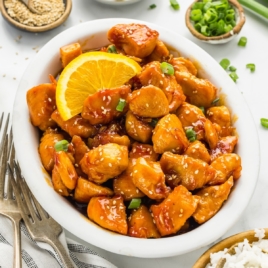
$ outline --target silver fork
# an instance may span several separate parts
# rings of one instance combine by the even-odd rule
[[[12,142],[12,132],[10,132],[10,137],[8,136],[7,131],[9,123],[9,115],[8,115],[4,129],[2,135],[0,146],[0,214],[1,214],[9,218],[12,222],[14,230],[14,248],[13,267],[18,268],[22,266],[21,257],[21,239],[20,226],[20,222],[22,218],[16,201],[13,197],[13,193],[9,175],[7,176],[6,174],[8,158],[9,158],[10,150]],[[2,125],[4,118],[4,113],[2,113],[0,124],[0,130],[2,129]],[[14,156],[14,146],[10,156],[13,160]],[[7,193],[5,197],[5,184],[6,186]]]
[[[11,181],[13,188],[23,219],[28,231],[33,239],[40,242],[44,242],[50,245],[58,254],[61,260],[64,267],[69,268],[74,267],[70,258],[65,249],[59,240],[59,236],[63,230],[60,224],[59,224],[51,217],[45,211],[38,202],[28,187],[24,179],[21,174],[18,164],[14,160],[14,174],[12,171],[12,167],[8,165],[11,176]],[[16,180],[14,177],[15,174]]]

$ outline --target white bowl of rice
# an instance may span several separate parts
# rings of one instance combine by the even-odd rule
[[[213,246],[209,249],[198,259],[193,268],[198,268],[202,267],[207,268],[245,268],[243,267],[252,268],[264,268],[268,267],[268,229],[255,229],[236,234],[221,241]]]

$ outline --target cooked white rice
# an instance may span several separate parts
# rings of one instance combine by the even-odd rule
[[[216,268],[217,264],[221,258],[225,258],[226,260],[225,264],[222,268],[268,268],[268,254],[263,253],[262,249],[268,250],[268,240],[264,239],[265,233],[264,229],[255,229],[255,235],[259,240],[256,242],[254,242],[250,245],[248,240],[246,239],[235,247],[235,254],[231,255],[227,253],[228,249],[214,253],[210,254],[210,264],[207,265],[206,268]]]

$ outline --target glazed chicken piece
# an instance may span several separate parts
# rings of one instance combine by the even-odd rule
[[[221,138],[218,142],[216,148],[210,152],[211,156],[211,160],[213,161],[214,160],[221,155],[231,153],[233,152],[236,145],[238,141],[238,140],[237,136],[228,136]]]
[[[121,196],[117,196],[112,198],[108,197],[92,197],[89,202],[87,209],[87,214],[90,220],[96,223],[102,227],[107,229],[121,234],[126,235],[128,231],[126,216],[126,209]]]
[[[54,169],[52,171],[52,175],[51,180],[54,190],[59,194],[66,197],[70,196],[71,190],[68,189],[64,184],[59,173]]]
[[[147,87],[143,87],[139,90],[136,90],[131,93],[128,97],[129,108],[134,115],[141,117],[157,118],[168,114],[169,112],[169,104],[167,99],[163,91],[157,87],[153,86],[145,86]]]
[[[210,186],[203,189],[196,193],[197,196],[200,196],[200,202],[199,202],[196,210],[193,215],[194,220],[200,224],[201,224],[207,221],[215,215],[220,209],[225,200],[227,200],[228,197],[233,186],[233,179],[231,176],[226,182],[220,185],[216,186]]]
[[[82,54],[82,49],[80,44],[78,43],[73,43],[68,45],[67,45],[60,48],[60,56],[62,64],[62,67],[65,68],[71,61],[77,57]]]
[[[102,145],[89,151],[90,152],[86,153],[80,162],[80,165],[83,172],[88,175],[88,179],[96,183],[100,184],[108,180],[117,176],[123,172],[128,166],[128,149],[126,146],[122,146],[114,143],[107,143],[109,144]]]
[[[149,143],[151,140],[152,135],[153,127],[139,119],[130,111],[128,111],[126,115],[125,124],[126,131],[129,136],[135,140],[141,142],[145,143]]]
[[[127,55],[134,56],[134,57],[143,58],[151,54],[155,48],[159,34],[157,31],[151,29],[145,25],[132,23],[130,24],[118,24],[113,27],[108,31],[107,36],[109,41],[117,47],[123,49]]]
[[[75,164],[79,164],[81,160],[88,151],[89,153],[89,149],[88,147],[85,143],[81,138],[80,136],[74,135],[71,142],[73,146],[74,150],[74,154]]]
[[[199,202],[200,197],[194,195],[190,192],[183,186],[179,185],[171,192],[165,200],[158,205],[153,205],[149,208],[152,212],[155,223],[161,235],[161,236],[165,236],[177,233],[184,225],[189,217],[194,213],[196,209]]]
[[[236,180],[240,178],[242,168],[241,163],[241,157],[234,153],[228,153],[222,155],[217,158],[211,163],[211,167],[212,167],[217,170],[217,174],[215,178],[211,180],[208,184],[211,185],[215,185],[224,183],[230,176],[233,176],[233,179]]]
[[[64,193],[64,189],[58,188],[56,187],[61,185],[59,181],[61,181],[64,186],[69,190],[73,190],[76,186],[78,176],[76,172],[75,168],[68,155],[65,151],[56,151],[54,155],[54,160],[55,164],[53,169],[52,172],[52,182],[55,190],[60,194]]]
[[[230,112],[226,106],[215,106],[208,109],[207,110],[207,117],[212,123],[217,125],[220,126],[219,136],[223,137],[232,135],[234,131],[234,127],[231,124],[231,116]]]
[[[56,126],[56,123],[51,119],[51,115],[55,109],[56,105],[55,97],[56,91],[56,85],[53,83],[48,83],[46,84],[42,84],[32,88],[28,90],[26,95],[27,101],[30,117],[31,123],[35,126],[39,127],[44,132],[47,128]]]
[[[155,61],[147,64],[143,67],[142,71],[139,75],[138,77],[142,85],[145,86],[152,85],[157,87],[161,89],[165,94],[169,104],[169,112],[173,112],[184,102],[186,98],[184,94],[180,85],[178,84],[174,75],[167,75],[162,72],[160,65],[161,63],[157,61]]]
[[[206,119],[204,125],[205,139],[207,142],[210,148],[211,149],[215,149],[217,145],[219,138],[218,139],[218,134],[216,129],[212,123],[209,119]]]
[[[122,135],[122,136],[118,134],[106,132],[102,132],[98,134],[93,138],[88,140],[88,145],[89,143],[90,148],[95,148],[99,146],[100,145],[104,145],[108,143],[116,143],[116,144],[125,146],[129,147],[131,142],[130,141],[129,137],[126,135]]]
[[[94,126],[90,125],[88,121],[84,119],[79,115],[77,115],[68,120],[64,121],[60,115],[59,111],[55,110],[52,114],[51,117],[57,124],[61,129],[65,131],[72,137],[75,135],[79,136],[83,138],[87,138],[92,136],[96,134],[96,130]]]
[[[117,123],[113,123],[106,126],[102,126],[99,130],[98,134],[93,137],[88,139],[88,144],[90,148],[94,148],[100,146],[98,145],[103,145],[109,143],[115,143],[119,145],[123,145],[129,147],[130,145],[130,140],[128,136],[125,133],[124,125],[119,122],[115,122]]]
[[[48,128],[44,133],[41,139],[39,147],[39,152],[42,164],[47,171],[52,171],[52,170],[54,166],[54,155],[55,151],[54,147],[56,143],[64,139],[64,136],[55,130]]]
[[[187,72],[195,76],[197,76],[197,69],[193,63],[192,62],[192,61],[186,58],[182,57],[175,57],[177,58],[173,58],[170,60],[170,64],[172,64],[174,68],[175,71],[180,72]]]
[[[162,169],[166,176],[166,182],[169,186],[173,188],[180,184],[187,188],[187,189],[191,191],[202,187],[215,178],[216,174],[216,170],[205,162],[199,159],[195,159],[184,155],[180,155],[169,153],[171,152],[167,152],[162,155],[160,160],[160,164]]]
[[[206,118],[201,109],[196,106],[186,102],[183,102],[176,112],[176,114],[180,120],[182,125],[183,129],[192,128],[195,132],[197,136],[197,139],[200,140],[204,139],[205,133],[204,128],[204,124],[206,120]]]
[[[153,219],[147,207],[143,205],[142,204],[139,208],[132,211],[128,221],[128,227],[129,225],[128,231],[128,235],[132,237],[145,238],[157,238],[161,237],[153,221]]]
[[[211,104],[216,98],[217,89],[210,81],[206,79],[198,78],[190,72],[189,71],[187,67],[187,70],[182,70],[182,71],[178,68],[176,64],[173,65],[175,72],[175,76],[177,81],[181,86],[183,91],[187,98],[190,103],[199,107],[203,107],[207,108],[211,106]],[[172,60],[171,63],[172,65]]]
[[[211,159],[212,161],[216,159],[219,156],[223,154],[230,153],[232,153],[233,152],[236,145],[238,141],[238,140],[237,136],[227,136],[222,138],[218,141],[218,142],[215,149],[211,150]]]
[[[176,115],[172,114],[168,114],[159,120],[153,132],[152,140],[153,144],[154,151],[157,153],[161,154],[167,151],[171,151],[175,153],[182,153],[185,151],[189,144],[188,140],[182,127],[181,123],[179,119]]]
[[[159,162],[155,162],[147,160],[146,159],[141,157],[137,159],[135,164],[133,168],[134,170],[132,173],[132,180],[136,187],[140,189],[143,193],[149,197],[149,198],[158,200],[167,197],[168,194],[170,190],[165,184],[165,175],[162,170],[160,166]]]
[[[136,162],[136,159],[130,159],[129,164],[127,168],[123,173],[116,177],[113,181],[113,185],[114,193],[117,195],[122,195],[124,200],[128,201],[134,198],[139,198],[145,196],[145,194],[136,187],[132,180],[132,175],[134,171],[134,166]]]
[[[130,152],[129,153],[129,157],[132,158],[137,158],[142,157],[149,160],[153,161],[157,161],[159,157],[159,154],[155,153],[153,149],[153,146],[148,144],[144,144],[135,142],[135,143],[132,144],[132,148]]]
[[[77,183],[74,193],[74,200],[78,202],[84,203],[88,203],[92,197],[101,196],[111,196],[113,195],[113,191],[110,188],[101,186],[87,180],[81,177],[79,177]]]
[[[97,92],[93,94],[88,96],[84,103],[81,116],[86,119],[93,125],[110,123],[113,119],[117,118],[123,115],[127,110],[128,105],[125,105],[123,111],[118,111],[117,106],[121,98],[126,101],[128,95],[131,91],[129,86],[125,85],[117,88],[109,89],[104,89]]]
[[[186,150],[184,154],[190,157],[197,159],[199,159],[207,163],[210,163],[211,159],[210,155],[205,145],[201,142],[197,140],[193,142],[192,142]]]
[[[157,61],[161,62],[165,60],[169,55],[169,51],[168,49],[162,41],[158,40],[157,39],[156,45],[153,51],[148,57],[146,60],[149,62],[153,61]]]

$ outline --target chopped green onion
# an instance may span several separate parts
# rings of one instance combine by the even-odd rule
[[[238,46],[240,46],[245,47],[247,43],[247,38],[246,37],[242,37],[239,39]]]
[[[228,75],[231,77],[234,82],[236,82],[239,77],[238,76],[235,72],[232,72]]]
[[[197,137],[196,132],[191,128],[187,128],[185,132],[186,134],[187,139],[191,142],[195,141]]]
[[[223,68],[225,70],[229,67],[230,63],[230,60],[226,58],[225,58],[221,60],[220,63],[220,64]]]
[[[229,32],[233,29],[236,24],[236,14],[233,6],[226,0],[206,1],[208,0],[200,0],[192,5],[190,15],[190,19],[193,23],[194,28],[200,33],[206,36],[218,36]]]
[[[195,21],[199,21],[201,20],[203,16],[202,15],[202,11],[198,9],[193,9],[195,10],[192,10],[190,14],[190,18],[191,20],[197,22]]]
[[[213,105],[217,104],[219,102],[220,98],[218,98],[214,99],[211,103]]]
[[[236,67],[232,66],[229,66],[229,71],[234,72],[237,70]]]
[[[178,2],[176,1],[178,0],[170,0],[170,4],[173,9],[175,10],[179,10],[180,8],[180,6]]]
[[[69,143],[67,140],[60,140],[62,141],[58,141],[54,146],[55,151],[57,152],[62,151],[66,151],[64,152],[68,151],[68,147]]]
[[[153,118],[149,124],[150,126],[155,127],[158,122],[158,119]]]
[[[174,75],[174,69],[172,65],[166,62],[162,62],[160,66],[163,73],[166,74],[170,75]]]
[[[262,126],[266,128],[268,128],[268,119],[266,118],[261,118],[260,121]]]
[[[254,72],[255,70],[255,64],[251,63],[247,64],[246,63],[246,68],[249,68],[251,72]]]
[[[139,207],[141,203],[141,199],[139,198],[133,198],[129,204],[128,209],[135,209]]]
[[[199,107],[199,110],[200,108],[203,113],[204,115],[205,113],[205,109],[203,106]]]
[[[126,104],[126,100],[121,98],[120,97],[118,105],[116,106],[116,110],[120,112],[122,112],[123,111]]]
[[[149,7],[149,9],[153,9],[157,7],[156,4],[151,4]]]
[[[113,45],[112,45],[108,47],[108,53],[112,53],[117,54],[117,51],[115,46]]]

